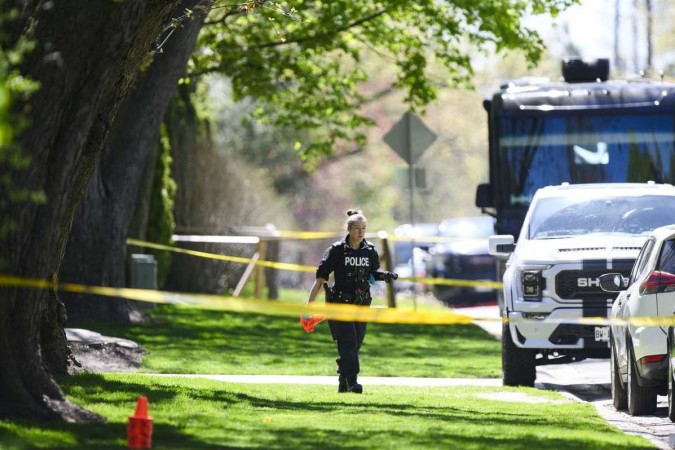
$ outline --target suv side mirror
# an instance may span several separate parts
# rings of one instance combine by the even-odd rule
[[[624,277],[619,273],[607,273],[609,274],[604,274],[599,277],[600,286],[604,292],[613,292],[611,293],[619,292],[623,290],[628,287],[628,279]]]
[[[489,237],[488,241],[489,247],[489,254],[498,258],[503,259],[508,259],[515,249],[514,239],[514,235],[494,235]]]
[[[491,194],[490,184],[479,184],[476,190],[475,205],[480,208],[485,208],[494,207],[494,202],[492,198],[492,192]]]

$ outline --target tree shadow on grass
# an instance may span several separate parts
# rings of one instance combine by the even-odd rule
[[[135,376],[126,376],[116,379],[96,374],[83,374],[59,380],[67,394],[88,405],[104,404],[132,414],[137,396],[144,395],[151,399],[150,413],[155,416],[153,449],[224,449],[245,448],[312,449],[351,448],[355,449],[392,448],[486,448],[527,449],[602,448],[625,449],[640,448],[639,442],[608,439],[606,435],[576,440],[576,436],[594,424],[560,420],[556,414],[543,414],[531,408],[520,410],[497,406],[482,409],[479,402],[469,402],[455,406],[436,402],[408,403],[404,395],[398,403],[376,396],[343,396],[318,393],[307,401],[296,392],[281,396],[266,395],[264,389],[213,382],[203,388],[194,388],[189,382],[170,379],[141,382]],[[123,448],[126,443],[126,419],[100,424],[73,424],[53,423],[42,426],[41,433],[53,440],[39,442],[39,448],[52,449],[70,448],[106,450]],[[36,425],[17,422],[11,427],[0,426],[0,442],[18,449],[37,448],[36,442],[29,440],[21,429]],[[186,398],[203,407],[193,415],[188,411],[175,411],[176,405],[184,407]],[[571,404],[556,406],[560,410],[577,406]],[[538,430],[547,430],[549,437],[539,435]],[[260,421],[261,416],[268,416],[270,421]],[[217,415],[203,405],[217,409]],[[60,439],[52,436],[58,432],[62,434]],[[285,421],[288,417],[301,419]],[[401,422],[412,425],[400,427]]]
[[[203,388],[196,388],[184,380],[164,379],[145,383],[132,376],[115,379],[96,374],[83,374],[59,380],[66,393],[74,393],[77,400],[90,405],[104,403],[132,414],[137,396],[146,395],[150,400],[150,415],[155,417],[153,440],[153,448],[175,450],[256,448],[275,449],[327,449],[454,448],[469,449],[498,448],[531,450],[535,445],[537,449],[594,448],[631,449],[642,447],[634,441],[624,442],[620,439],[609,439],[606,435],[576,440],[576,435],[595,425],[579,421],[575,424],[562,420],[555,414],[542,414],[533,407],[520,410],[499,406],[481,409],[480,402],[469,402],[454,406],[436,402],[408,403],[409,396],[402,396],[400,403],[383,399],[376,394],[360,396],[329,394],[324,390],[306,400],[296,390],[282,396],[267,395],[265,389],[214,382]],[[122,424],[118,421],[101,424],[50,424],[45,428],[66,432],[74,445],[44,445],[40,448],[119,449],[126,445],[126,418]],[[188,411],[175,411],[176,405],[185,405],[186,398],[203,407],[193,415]],[[6,442],[5,437],[21,442],[21,433],[0,429],[0,442]],[[559,410],[577,407],[572,404],[556,406]],[[539,436],[537,430],[547,430],[549,437]],[[16,448],[35,448],[24,440],[24,445]],[[269,421],[260,420],[264,416],[269,417]],[[396,426],[402,422],[411,426]]]

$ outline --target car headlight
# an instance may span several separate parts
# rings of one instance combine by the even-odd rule
[[[532,301],[541,301],[542,295],[542,270],[525,270],[521,272],[522,290],[524,299]]]

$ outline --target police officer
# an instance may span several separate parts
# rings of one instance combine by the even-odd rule
[[[379,271],[379,256],[372,243],[365,240],[367,219],[360,210],[348,210],[347,215],[347,235],[344,240],[335,242],[325,251],[316,273],[316,280],[310,291],[308,303],[313,302],[318,293],[328,280],[331,273],[334,273],[335,282],[332,288],[328,289],[327,302],[342,303],[370,306],[372,300],[370,292],[370,283],[371,277],[376,280],[390,282],[398,277],[396,273]],[[357,375],[360,370],[358,353],[365,336],[367,323],[363,322],[328,320],[332,337],[337,343],[338,357],[336,361],[338,365],[339,381],[338,392],[362,393],[362,387],[357,381]]]

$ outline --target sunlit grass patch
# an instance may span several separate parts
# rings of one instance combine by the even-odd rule
[[[202,309],[163,305],[152,311],[153,321],[145,324],[80,324],[76,326],[92,329],[105,335],[126,338],[137,342],[149,352],[144,358],[141,371],[149,373],[273,374],[292,375],[335,375],[337,351],[326,322],[319,324],[313,333],[306,333],[299,324],[299,318],[206,310]],[[501,373],[500,364],[500,343],[476,325],[411,325],[371,323],[361,352],[362,374],[370,376],[471,377],[499,377]]]
[[[233,384],[201,379],[170,378],[139,375],[118,374],[98,375],[89,374],[60,379],[65,391],[73,401],[109,418],[107,423],[86,425],[50,424],[40,429],[25,424],[0,422],[0,444],[13,441],[16,448],[38,448],[119,449],[125,446],[126,420],[133,414],[137,397],[144,394],[149,400],[149,412],[154,420],[153,448],[186,450],[240,448],[315,449],[427,449],[434,448],[483,449],[487,448],[516,449],[630,449],[653,448],[644,438],[624,435],[600,418],[592,405],[573,402],[554,392],[530,388],[365,386],[365,394],[337,394],[334,386]],[[504,393],[513,395],[512,401],[497,401],[486,397]],[[518,396],[541,401],[513,401]]]

